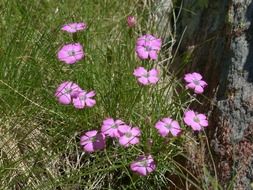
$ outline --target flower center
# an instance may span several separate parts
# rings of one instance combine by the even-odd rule
[[[111,128],[116,129],[118,126],[115,124],[111,126]]]
[[[125,136],[128,138],[132,137],[132,133],[131,132],[127,132],[126,134],[125,132]]]
[[[193,119],[194,122],[199,123],[200,121],[200,119],[199,118],[195,116]]]
[[[69,94],[73,91],[72,90],[71,88],[65,88],[64,91],[64,93]]]
[[[71,56],[75,56],[75,54],[76,54],[74,50],[70,50],[72,51],[68,51],[68,55]]]
[[[193,82],[195,85],[199,85],[199,83],[200,85],[199,80],[193,80]]]
[[[84,100],[86,100],[86,96],[84,95],[80,96],[79,99],[83,101]]]
[[[152,47],[150,46],[145,46],[145,50],[147,51],[151,51],[152,49]]]
[[[167,129],[171,129],[172,128],[171,124],[168,124],[165,126]]]
[[[148,164],[147,160],[144,160],[139,162],[141,166],[146,167],[148,166]]]
[[[145,74],[143,74],[143,77],[148,78],[149,77],[149,73],[148,72]]]
[[[97,138],[95,137],[90,137],[90,141],[93,143],[97,141]]]
[[[146,37],[145,40],[145,42],[150,42],[152,40],[151,37]]]

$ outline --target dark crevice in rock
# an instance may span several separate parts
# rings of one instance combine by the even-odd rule
[[[247,34],[247,40],[250,45],[249,46],[249,54],[246,61],[244,65],[244,70],[246,70],[248,74],[247,79],[247,81],[253,83],[253,24],[251,23],[251,24],[246,34]],[[251,2],[246,12],[246,17],[249,22],[251,22],[253,21],[253,3]]]

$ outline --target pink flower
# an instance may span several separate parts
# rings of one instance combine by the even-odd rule
[[[185,75],[184,79],[188,84],[187,83],[186,88],[188,88],[193,89],[196,94],[200,94],[203,93],[205,85],[206,87],[207,85],[208,84],[204,81],[200,79],[202,79],[202,77],[199,73],[193,72],[195,73],[189,73]]]
[[[127,147],[130,145],[138,144],[139,142],[139,138],[141,133],[139,128],[135,127],[131,128],[130,126],[126,125],[122,125],[118,127],[118,129],[121,135],[119,138],[119,142],[122,146]]]
[[[140,83],[144,85],[156,84],[158,81],[159,80],[158,75],[158,70],[156,69],[152,69],[149,71],[148,72],[145,68],[141,67],[137,67],[139,68],[135,69],[133,75],[137,77],[139,83]]]
[[[61,29],[61,30],[66,31],[70,33],[74,33],[85,29],[87,28],[87,25],[85,23],[81,22],[82,23],[71,23],[64,25]]]
[[[127,23],[129,27],[134,27],[135,26],[137,22],[134,16],[128,16],[127,19]]]
[[[120,136],[120,132],[119,134],[118,128],[123,125],[124,125],[124,122],[120,120],[115,120],[111,118],[109,118],[105,120],[104,119],[101,130],[102,133],[111,137],[119,138]]]
[[[73,104],[75,108],[79,109],[83,109],[85,107],[93,107],[96,103],[97,102],[93,99],[91,98],[95,96],[95,92],[93,91],[89,92],[83,91],[81,91],[77,96],[73,98]]]
[[[199,131],[203,128],[201,127],[206,127],[208,126],[208,122],[206,116],[203,114],[199,114],[191,110],[187,111],[186,111],[184,115],[184,122],[189,126],[195,131]]]
[[[135,161],[131,163],[130,168],[133,171],[142,176],[145,176],[152,172],[156,169],[156,165],[154,161],[154,160],[151,155],[147,156],[141,156]]]
[[[153,60],[157,60],[158,56],[158,52],[160,51],[162,42],[160,41],[162,40],[151,35],[147,34],[147,35],[142,36],[137,39],[135,50],[137,54],[140,59],[147,59],[149,58]]]
[[[58,59],[61,61],[65,62],[67,64],[73,64],[80,60],[84,57],[84,53],[82,45],[79,43],[75,43],[73,44],[69,44],[65,45],[59,50],[58,55]]]
[[[155,126],[156,129],[158,129],[159,134],[163,137],[167,136],[169,133],[169,132],[174,136],[178,136],[181,131],[181,129],[178,122],[168,117],[169,118],[164,118],[160,121],[157,122]]]
[[[76,96],[81,90],[81,88],[76,84],[72,82],[66,81],[59,85],[55,93],[55,95],[60,103],[63,104],[70,104],[72,100],[72,98]]]
[[[84,151],[89,152],[93,152],[99,150],[104,149],[106,144],[105,141],[105,135],[101,133],[97,133],[99,132],[95,130],[92,130],[85,133],[85,134],[81,136],[80,140],[80,144],[82,147]]]

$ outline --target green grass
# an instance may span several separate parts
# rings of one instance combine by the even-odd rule
[[[1,151],[0,168],[1,188],[6,189],[117,189],[162,189],[173,185],[167,176],[173,173],[184,173],[177,169],[174,158],[184,151],[182,144],[188,140],[184,135],[177,139],[170,139],[167,143],[160,137],[153,126],[160,118],[170,116],[179,121],[185,130],[182,120],[183,110],[188,107],[193,100],[188,93],[161,62],[167,57],[163,53],[169,50],[163,49],[158,62],[142,62],[136,58],[134,51],[136,38],[142,34],[149,33],[160,36],[150,15],[152,5],[143,0],[134,1],[130,0],[97,0],[55,1],[51,0],[41,1],[1,0],[0,5],[0,29],[1,33],[0,44],[0,111],[1,115],[0,142]],[[100,129],[102,121],[107,117],[120,118],[131,125],[140,127],[142,131],[141,144],[125,149],[108,139],[106,150],[92,154],[83,153],[79,145],[79,138],[82,132],[93,129]],[[54,97],[54,93],[58,85],[65,80],[77,82],[83,89],[96,91],[96,106],[89,109],[77,110],[72,106],[64,106],[59,104]],[[86,55],[85,59],[73,65],[66,65],[58,61],[56,55],[58,50],[62,45],[73,41],[72,36],[59,30],[62,25],[74,21],[85,21],[88,25],[88,29],[77,36],[79,42],[84,45]],[[129,170],[129,164],[140,154],[150,152],[155,158],[158,170],[146,177],[138,177]],[[132,75],[134,68],[141,65],[150,68],[154,66],[160,69],[162,77],[158,85],[151,87],[140,87]],[[126,16],[132,14],[138,18],[138,26],[130,31],[126,24]],[[147,146],[147,139],[153,139],[153,144],[151,148]]]

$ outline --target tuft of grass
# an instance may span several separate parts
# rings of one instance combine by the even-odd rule
[[[0,62],[0,140],[0,176],[1,180],[0,185],[3,189],[124,189],[162,189],[166,187],[177,187],[176,183],[167,178],[171,174],[183,175],[185,171],[179,168],[175,157],[185,152],[183,144],[189,141],[182,119],[183,112],[196,99],[190,95],[173,74],[168,72],[168,67],[173,60],[171,49],[175,42],[171,33],[171,42],[165,43],[159,61],[153,62],[143,62],[136,58],[134,51],[136,38],[144,33],[151,33],[157,36],[163,36],[157,29],[151,11],[155,9],[152,1],[140,0],[134,1],[130,0],[122,1],[115,0],[37,1],[15,1],[1,0],[0,5],[1,9],[0,28],[1,33]],[[107,117],[120,118],[131,125],[140,127],[142,131],[141,141],[140,145],[126,149],[111,140],[107,140],[107,148],[103,151],[92,154],[85,154],[79,146],[79,137],[83,131],[94,129],[100,129],[102,121]],[[73,81],[85,90],[95,90],[97,94],[96,98],[97,104],[93,109],[76,110],[71,106],[64,106],[57,103],[54,96],[55,89],[62,81]],[[70,35],[59,30],[61,25],[74,21],[85,21],[88,25],[88,30],[78,33],[77,39],[85,48],[85,59],[73,65],[66,65],[58,61],[56,57],[57,52],[62,45],[74,41]],[[138,177],[129,171],[129,165],[139,154],[150,153],[154,156],[158,170],[146,177]],[[170,138],[165,140],[158,135],[153,125],[161,118],[170,116],[179,121],[184,131],[180,138]],[[147,67],[158,67],[161,73],[161,79],[158,85],[151,87],[140,87],[132,75],[134,68],[141,65]],[[136,15],[139,24],[133,29],[129,29],[126,24],[127,15]],[[152,147],[147,146],[149,138],[153,141]]]

